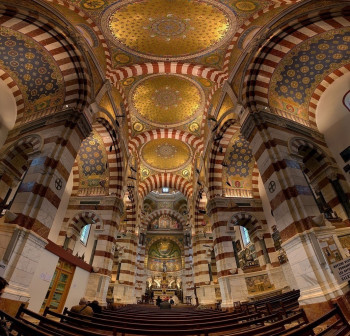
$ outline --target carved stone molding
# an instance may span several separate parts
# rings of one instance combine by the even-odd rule
[[[266,123],[274,124],[292,131],[307,137],[318,138],[316,139],[324,140],[323,136],[319,132],[304,125],[298,123],[294,121],[266,111],[260,111],[256,113],[250,113],[243,123],[241,128],[241,132],[245,139],[249,139],[250,136],[256,126]]]

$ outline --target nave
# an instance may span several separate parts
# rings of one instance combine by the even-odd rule
[[[15,0],[0,0],[0,286],[0,312],[18,328],[34,329],[45,312],[58,324],[42,320],[40,326],[47,325],[46,333],[87,333],[82,323],[109,333],[115,328],[150,333],[190,332],[198,327],[205,333],[248,333],[250,329],[271,327],[271,333],[288,333],[285,328],[303,323],[320,334],[333,335],[347,333],[345,320],[350,321],[350,117],[350,0]],[[87,318],[66,313],[87,301],[92,305],[85,313],[99,306],[106,315]],[[169,322],[187,320],[181,314],[189,316],[193,321],[175,327]],[[154,313],[164,318],[151,325]],[[106,316],[119,315],[111,323]],[[162,310],[173,304],[170,313]]]

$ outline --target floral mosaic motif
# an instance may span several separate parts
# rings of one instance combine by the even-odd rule
[[[284,60],[280,63],[273,76],[271,84],[271,106],[282,109],[291,113],[297,114],[301,117],[306,117],[307,113],[306,106],[311,95],[317,86],[325,76],[348,62],[350,55],[350,28],[344,28],[335,30],[321,34],[304,42],[300,45],[292,50]]]
[[[227,154],[227,159],[226,164],[228,165],[227,172],[228,175],[233,177],[238,175],[241,177],[246,177],[250,175],[250,171],[254,163],[252,159],[252,152],[249,146],[249,144],[240,134],[234,142],[233,145],[230,149],[228,156]]]
[[[39,110],[63,103],[63,78],[55,62],[42,47],[22,34],[4,27],[0,27],[0,67],[9,73],[19,85],[27,103],[27,111],[35,110]]]
[[[108,175],[107,156],[102,139],[97,132],[94,131],[89,137],[84,140],[81,146],[79,153],[78,158],[80,173],[80,183],[81,187],[85,188],[90,187],[108,187]]]
[[[81,4],[84,9],[90,10],[94,10],[99,9],[106,5],[106,1],[102,0],[82,0],[81,3]]]

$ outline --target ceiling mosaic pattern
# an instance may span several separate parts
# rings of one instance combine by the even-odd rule
[[[225,188],[240,189],[248,190],[252,188],[251,180],[251,176],[254,166],[254,162],[251,149],[249,148],[249,144],[240,134],[233,138],[229,146],[226,151],[224,162],[225,166],[223,177],[223,185]]]
[[[177,125],[185,123],[190,119],[193,119],[202,109],[204,101],[203,93],[199,86],[196,82],[182,76],[169,75],[165,76],[155,76],[147,77],[139,82],[136,87],[132,90],[130,95],[131,105],[133,109],[140,118],[149,123],[161,126]]]
[[[0,27],[0,67],[9,73],[19,86],[25,99],[26,109],[27,113],[35,112],[44,109],[62,104],[64,99],[64,91],[63,78],[57,65],[48,53],[38,44],[31,39],[22,34],[4,27]]]
[[[315,89],[325,76],[330,73],[349,62],[350,54],[350,28],[344,28],[331,31],[316,36],[302,43],[291,51],[283,60],[275,71],[272,78],[270,89],[270,104],[271,106],[297,115],[302,118],[307,119],[308,111],[308,102]]]
[[[157,139],[149,142],[144,145],[141,150],[141,157],[145,165],[149,166],[154,169],[159,170],[175,170],[187,164],[191,157],[191,151],[187,144],[179,140],[171,139]]]
[[[79,166],[80,184],[80,188],[107,188],[109,181],[109,171],[107,163],[107,155],[102,138],[95,130],[91,135],[83,141],[77,158]]]
[[[210,51],[226,41],[230,37],[229,33],[235,25],[235,17],[233,13],[216,1],[205,1],[197,2],[185,0],[154,0],[150,1],[123,1],[112,6],[104,13],[102,21],[109,22],[104,30],[107,35],[111,36],[115,43],[121,48],[135,54],[152,58],[154,57],[177,58]]]

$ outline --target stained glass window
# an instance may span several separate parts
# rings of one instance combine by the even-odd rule
[[[90,225],[85,225],[82,229],[80,235],[80,242],[85,245],[87,244],[88,239],[90,231],[90,229],[91,225],[89,224]]]

